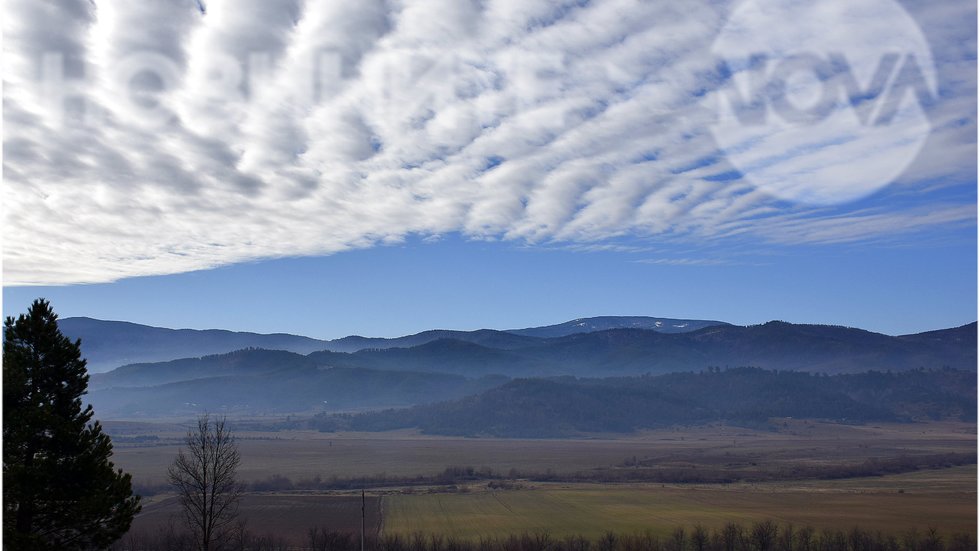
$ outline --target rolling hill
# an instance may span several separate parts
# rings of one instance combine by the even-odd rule
[[[320,368],[308,365],[300,365],[286,368],[256,372],[211,376],[140,387],[101,387],[92,391],[87,397],[100,419],[124,418],[189,416],[206,411],[232,415],[258,415],[296,413],[314,413],[320,411],[350,411],[407,406],[457,398],[477,393],[504,383],[506,379],[499,377],[473,379],[440,373],[398,372],[351,368]]]
[[[422,345],[441,340],[454,340],[502,350],[508,350],[526,347],[539,343],[542,339],[508,332],[486,329],[472,331],[430,330],[411,335],[394,338],[373,338],[357,336],[351,336],[329,341],[327,350],[338,352],[355,352],[363,350],[399,348],[409,348]]]
[[[550,327],[561,328],[572,324],[576,329],[533,328],[513,331],[501,331],[486,329],[472,331],[432,330],[395,338],[382,338],[351,336],[333,340],[321,340],[289,334],[263,334],[222,330],[167,329],[119,321],[107,321],[84,317],[70,317],[59,320],[59,326],[62,332],[71,339],[81,339],[90,372],[97,373],[128,364],[157,362],[225,353],[246,348],[259,348],[307,354],[315,351],[352,352],[371,349],[409,348],[440,340],[450,339],[502,350],[518,349],[540,343],[543,338],[533,334],[569,334],[599,328],[643,327],[666,332],[674,332],[721,323],[695,320],[669,320],[665,318],[620,317],[587,318]]]
[[[72,340],[81,339],[83,354],[88,361],[88,370],[93,373],[102,372],[119,366],[136,363],[157,362],[225,353],[250,347],[274,350],[284,350],[305,354],[326,348],[325,341],[287,334],[262,334],[221,330],[168,329],[118,321],[106,321],[83,317],[71,317],[58,320],[59,329]]]
[[[519,351],[525,356],[563,365],[563,373],[587,376],[698,370],[711,366],[753,366],[769,369],[794,370],[828,373],[860,372],[873,369],[901,371],[919,368],[953,368],[975,370],[977,365],[976,323],[957,328],[917,335],[895,337],[848,327],[792,324],[774,321],[764,324],[744,327],[731,325],[713,326],[686,333],[671,334],[635,329],[618,329],[579,334],[549,340],[544,344]]]
[[[127,411],[158,415],[174,414],[194,406],[254,413],[327,411],[430,403],[506,383],[508,378],[577,377],[615,377],[697,371],[743,366],[821,374],[861,373],[869,371],[896,372],[947,368],[975,372],[977,365],[977,323],[953,329],[894,337],[852,328],[771,322],[754,326],[715,325],[684,333],[666,333],[644,329],[612,329],[553,338],[500,336],[499,332],[429,332],[430,336],[479,335],[483,342],[507,347],[499,348],[453,338],[429,340],[415,346],[361,349],[355,352],[316,351],[308,354],[253,348],[195,358],[132,364],[91,376],[92,400],[104,415]]]
[[[554,325],[520,329],[508,330],[509,333],[540,338],[552,338],[613,329],[647,329],[665,333],[682,333],[696,330],[711,326],[730,325],[725,322],[709,320],[698,320],[663,318],[643,316],[598,316],[600,317],[581,318]]]
[[[107,388],[144,387],[212,377],[243,376],[279,371],[290,368],[315,367],[315,363],[310,357],[295,353],[281,350],[244,349],[230,353],[193,358],[187,358],[165,362],[129,364],[105,373],[95,373],[90,376],[89,389],[96,390]]]
[[[620,378],[590,379],[565,378],[545,379],[519,379],[477,395],[441,403],[348,416],[318,415],[312,423],[323,431],[349,430],[372,431],[415,428],[431,434],[505,437],[566,437],[608,432],[627,433],[642,429],[721,422],[745,425],[763,424],[772,417],[821,418],[846,422],[899,421],[952,418],[976,421],[976,374],[959,370],[913,371],[901,373],[872,372],[856,375],[819,376],[807,373],[769,371],[756,368],[739,368],[701,372]]]

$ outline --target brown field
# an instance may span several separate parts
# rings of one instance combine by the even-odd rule
[[[726,426],[716,426],[650,431],[628,436],[559,440],[481,439],[421,435],[407,431],[383,433],[322,433],[311,431],[292,431],[238,434],[243,461],[240,474],[248,482],[279,474],[292,479],[367,476],[383,473],[400,476],[432,475],[450,466],[488,467],[506,474],[511,468],[526,472],[572,472],[620,465],[634,457],[663,466],[706,466],[763,469],[795,464],[831,464],[869,459],[954,452],[976,453],[977,425],[964,423],[890,424],[856,426],[789,420],[774,422],[770,430],[756,430]],[[160,484],[166,481],[166,470],[179,448],[180,429],[168,424],[159,432],[153,432],[153,425],[143,423],[127,434],[158,434],[161,438],[160,445],[115,444],[114,463],[133,475],[137,484]],[[106,427],[114,435],[125,433],[112,421]]]
[[[703,485],[526,484],[520,489],[494,491],[475,483],[461,492],[447,492],[434,489],[414,489],[407,493],[390,490],[368,494],[366,528],[369,538],[383,530],[385,534],[437,533],[466,540],[527,532],[598,537],[610,530],[620,533],[651,533],[665,537],[677,526],[701,525],[715,530],[730,521],[746,525],[766,519],[798,526],[847,529],[854,526],[900,536],[913,528],[922,531],[934,527],[944,534],[977,533],[977,473],[975,465],[879,477],[782,483]],[[295,493],[247,494],[240,509],[250,532],[259,535],[272,535],[298,545],[305,543],[310,527],[355,533],[360,529],[360,497],[349,493]],[[172,496],[156,496],[148,501],[134,523],[133,532],[152,535],[167,527],[172,518],[179,523],[177,502]]]
[[[519,482],[520,489],[489,491],[486,481],[470,483],[449,493],[445,487],[389,488],[370,491],[368,532],[402,533],[433,531],[465,538],[528,531],[597,535],[607,530],[665,533],[678,525],[715,527],[732,520],[748,524],[765,518],[818,528],[852,526],[898,533],[914,527],[976,534],[977,467],[969,465],[876,477],[835,480],[787,480],[771,482],[720,484],[572,484]],[[477,439],[430,436],[409,432],[332,434],[304,431],[238,433],[242,456],[241,479],[252,482],[280,474],[294,480],[378,475],[412,476],[437,474],[448,466],[488,467],[504,475],[509,471],[571,473],[611,467],[622,469],[628,461],[677,469],[735,469],[741,472],[775,472],[792,465],[828,465],[941,453],[977,454],[976,425],[954,422],[849,426],[799,420],[777,420],[764,430],[717,426],[651,431],[634,435],[564,440]],[[246,497],[241,510],[254,534],[275,534],[303,544],[311,527],[351,531],[360,529],[360,499],[346,492],[253,493]],[[185,429],[175,425],[111,423],[106,426],[112,436],[156,435],[161,439],[154,444],[116,442],[114,462],[133,476],[135,484],[162,484]],[[160,495],[149,498],[133,530],[154,530],[166,524],[177,509],[172,496]]]
[[[241,518],[246,521],[247,529],[257,535],[273,535],[296,545],[306,544],[308,531],[312,528],[359,534],[361,513],[361,497],[352,495],[251,494],[243,497],[240,507]],[[172,521],[180,529],[180,508],[174,496],[162,496],[143,505],[143,510],[134,521],[131,532],[151,536],[165,530]],[[365,530],[368,535],[377,534],[381,523],[381,499],[375,495],[366,498],[366,515]]]

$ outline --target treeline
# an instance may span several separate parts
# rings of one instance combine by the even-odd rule
[[[490,488],[507,488],[521,482],[650,483],[722,483],[820,479],[825,480],[880,476],[923,470],[977,464],[977,455],[968,453],[946,453],[916,456],[904,456],[893,458],[873,458],[857,462],[822,465],[795,464],[790,466],[757,467],[738,469],[704,466],[678,467],[660,467],[627,460],[622,467],[589,469],[584,471],[560,472],[549,470],[543,472],[523,471],[513,468],[505,473],[487,467],[451,466],[434,475],[398,476],[383,474],[357,477],[319,476],[294,480],[286,476],[277,474],[245,484],[248,490],[257,492],[353,490],[365,488],[433,486],[441,486],[444,491],[464,491],[467,484],[486,482]],[[171,486],[164,484],[134,486],[135,493],[147,497],[171,491]]]
[[[505,474],[486,467],[478,468],[463,466],[451,466],[434,475],[398,476],[383,473],[368,476],[340,477],[334,475],[327,477],[318,476],[294,480],[277,473],[266,478],[245,483],[246,490],[254,492],[265,492],[323,490],[357,490],[365,488],[426,486],[450,486],[481,481],[498,481],[522,478],[530,475],[513,469]],[[172,491],[170,484],[134,484],[134,493],[147,497]],[[551,476],[550,472],[540,476]]]
[[[828,480],[880,476],[930,469],[937,469],[977,464],[977,455],[969,453],[947,453],[922,456],[905,456],[894,458],[873,458],[858,462],[823,465],[794,464],[790,466],[757,467],[734,469],[707,466],[669,467],[665,468],[636,466],[629,468],[596,469],[571,473],[529,473],[520,477],[534,482],[578,482],[619,483],[636,482],[681,484],[700,483],[767,482],[797,480]]]
[[[831,376],[787,371],[772,371],[749,367],[728,369],[713,368],[697,373],[675,373],[666,375],[593,379],[566,377],[516,380],[473,396],[434,404],[358,414],[320,414],[311,419],[310,427],[323,431],[380,431],[415,427],[426,433],[465,436],[524,437],[545,438],[607,432],[628,433],[636,430],[722,421],[737,424],[757,426],[774,417],[818,418],[854,423],[878,421],[905,421],[947,419],[976,420],[977,398],[976,373],[949,369],[912,371],[899,373],[881,372]]]
[[[371,551],[970,551],[976,549],[975,537],[968,534],[943,535],[933,528],[922,531],[912,529],[899,536],[860,528],[815,530],[809,527],[781,526],[772,521],[763,521],[747,526],[732,522],[714,530],[698,525],[692,528],[677,528],[668,536],[662,537],[649,532],[642,534],[618,534],[609,532],[598,538],[575,536],[557,537],[542,533],[483,538],[473,541],[438,534],[386,535],[369,537],[364,548]],[[242,526],[224,541],[221,549],[228,551],[278,551],[295,550],[318,551],[361,551],[360,538],[353,533],[328,531],[317,528],[310,529],[304,538],[298,534],[295,540],[273,535],[256,536]],[[173,532],[172,527],[152,535],[130,534],[112,546],[111,551],[189,551],[198,548],[188,536]]]

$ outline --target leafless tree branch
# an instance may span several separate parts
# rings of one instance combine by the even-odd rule
[[[181,449],[168,471],[169,480],[176,490],[185,521],[199,543],[202,551],[211,551],[218,548],[233,529],[238,515],[238,505],[245,486],[237,479],[237,470],[242,459],[233,435],[227,427],[225,418],[212,422],[207,414],[199,418],[196,432],[188,432],[184,449]]]

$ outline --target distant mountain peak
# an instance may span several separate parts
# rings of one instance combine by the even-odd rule
[[[665,318],[646,316],[594,316],[596,317],[579,318],[559,324],[529,328],[508,330],[512,334],[544,338],[556,338],[581,333],[587,333],[615,329],[644,329],[667,333],[682,333],[695,331],[709,326],[730,325],[723,321]]]

